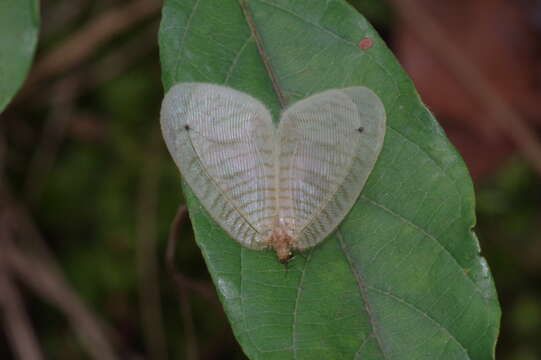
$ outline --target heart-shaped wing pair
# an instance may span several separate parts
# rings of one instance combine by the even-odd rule
[[[292,239],[290,246],[291,250],[302,250],[317,244],[336,228],[354,204],[374,166],[383,144],[385,129],[385,109],[377,95],[364,86],[329,90],[311,96],[292,105],[283,112],[278,128],[273,125],[271,115],[265,106],[253,97],[228,87],[202,83],[182,83],[174,86],[166,95],[162,105],[161,116],[162,131],[169,150],[186,181],[207,211],[235,240],[251,249],[263,249],[269,246],[269,238],[277,226],[283,227]]]

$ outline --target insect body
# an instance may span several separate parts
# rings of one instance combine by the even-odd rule
[[[283,112],[278,127],[273,126],[271,114],[263,104],[249,95],[227,87],[202,83],[182,83],[174,86],[166,95],[162,105],[161,116],[162,131],[169,150],[186,181],[209,213],[233,238],[246,247],[257,250],[273,248],[281,262],[287,262],[295,251],[301,251],[319,243],[336,228],[354,204],[374,166],[382,147],[385,131],[385,113],[383,105],[377,96],[365,86],[329,90],[311,96],[292,105]]]

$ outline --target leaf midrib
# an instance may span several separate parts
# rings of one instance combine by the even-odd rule
[[[288,104],[286,99],[284,95],[283,89],[280,85],[269,58],[267,54],[261,37],[257,29],[257,27],[250,8],[249,7],[246,0],[240,0],[239,4],[243,12],[246,21],[251,33],[255,40],[261,60],[265,68],[273,86],[276,95],[279,103],[283,110]]]

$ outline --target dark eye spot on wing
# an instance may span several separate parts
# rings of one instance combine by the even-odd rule
[[[360,133],[363,133],[364,129],[364,127],[360,127],[356,130]]]

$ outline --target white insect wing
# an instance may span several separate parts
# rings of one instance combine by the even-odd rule
[[[273,148],[273,126],[270,113],[260,102],[245,94],[232,89],[213,85],[188,83],[174,86],[167,94],[162,105],[162,131],[170,152],[188,184],[214,219],[235,239],[249,248],[261,249],[266,247],[265,241],[272,229],[272,217],[276,212],[274,192],[274,174],[272,154]]]
[[[374,165],[382,146],[385,129],[385,114],[383,106],[375,94],[362,86],[343,89],[326,91],[312,96],[297,103],[283,113],[279,128],[281,142],[280,165],[280,198],[288,198],[287,205],[278,207],[281,216],[291,219],[290,230],[296,240],[294,248],[302,250],[317,244],[336,228],[349,211],[357,199]]]
[[[330,90],[309,97],[296,103],[284,111],[278,129],[273,126],[270,113],[262,103],[246,94],[224,86],[200,83],[177,84],[167,93],[162,105],[161,120],[164,137],[169,150],[186,181],[209,213],[233,238],[248,248],[259,249],[274,247],[280,260],[286,260],[293,250],[303,250],[319,243],[336,228],[353,206],[374,166],[382,147],[385,133],[385,113],[383,105],[375,93],[364,86]]]

